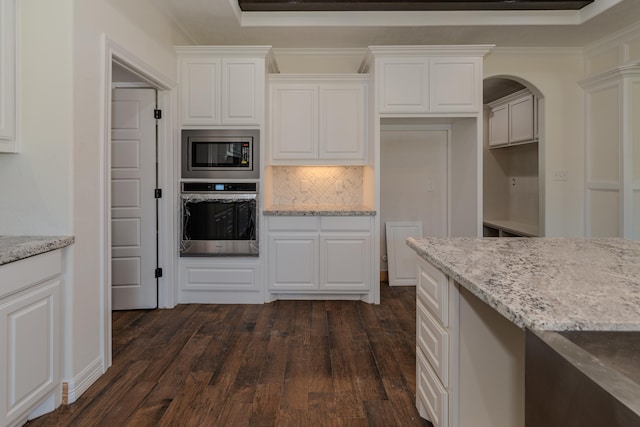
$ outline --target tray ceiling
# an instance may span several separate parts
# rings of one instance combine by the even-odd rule
[[[249,0],[238,0],[241,11],[400,11],[405,10],[446,11],[506,10],[579,10],[595,0],[394,0]]]

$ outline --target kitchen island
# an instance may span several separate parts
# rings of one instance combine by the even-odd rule
[[[418,253],[417,326],[417,406],[424,417],[433,421],[435,426],[523,426],[525,417],[525,344],[527,333],[548,340],[559,335],[549,331],[604,331],[627,332],[640,331],[640,243],[618,239],[510,238],[409,238],[407,244]]]

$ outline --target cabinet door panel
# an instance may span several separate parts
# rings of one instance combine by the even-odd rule
[[[0,308],[0,384],[2,384],[2,401],[0,405],[0,425],[7,425],[12,420],[22,415],[32,405],[45,396],[58,384],[60,373],[58,347],[60,342],[58,321],[60,281],[56,280],[27,293],[13,298],[7,298]]]
[[[381,113],[427,113],[429,108],[429,97],[428,58],[388,58],[380,62],[380,78],[379,93],[380,101],[379,108]]]
[[[220,61],[215,59],[193,58],[183,62],[181,68],[181,116],[183,125],[208,125],[220,123]]]
[[[320,263],[321,267],[320,278],[320,285],[322,289],[341,290],[368,290],[370,286],[370,280],[369,267],[371,263],[370,259],[370,237],[368,233],[354,234],[341,233],[337,234],[321,233],[321,252]]]
[[[509,112],[508,105],[506,104],[501,106],[491,109],[489,119],[489,146],[492,147],[508,144],[509,140]]]
[[[510,143],[515,143],[533,140],[534,138],[534,106],[533,95],[529,95],[520,99],[513,101],[509,104],[510,112],[509,111],[510,116],[509,139]]]
[[[317,158],[318,124],[318,91],[317,86],[301,85],[273,85],[272,89],[273,107],[272,116],[272,136],[271,140],[272,150],[272,159],[276,160],[297,159],[312,159]]]
[[[259,60],[253,59],[223,59],[222,64],[222,124],[259,124],[262,111],[261,107],[262,103],[261,89],[263,73],[261,71],[262,68]]]
[[[445,387],[449,387],[449,333],[437,321],[429,312],[419,298],[416,302],[417,312],[416,338],[418,347],[421,349],[442,383]]]
[[[319,157],[325,159],[364,159],[365,137],[364,133],[365,127],[365,93],[363,85],[322,85],[320,91],[320,113],[319,136]]]
[[[416,397],[420,415],[432,422],[434,427],[449,427],[449,422],[448,414],[449,408],[449,397],[447,391],[440,382],[419,347],[416,352]],[[424,412],[419,409],[424,409]]]
[[[481,93],[479,82],[481,82],[479,60],[472,58],[432,58],[430,64],[430,112],[434,113],[445,112],[475,112],[480,111],[481,101]]]
[[[449,314],[448,310],[449,302],[449,281],[446,275],[429,263],[419,259],[418,262],[418,282],[416,292],[417,298],[421,299],[424,304],[444,326],[449,326]]]
[[[312,290],[318,288],[318,235],[306,233],[271,233],[268,238],[269,259],[268,286],[270,290]]]

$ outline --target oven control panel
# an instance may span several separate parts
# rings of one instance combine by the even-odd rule
[[[182,193],[197,193],[204,192],[208,193],[213,192],[249,192],[253,193],[257,192],[257,183],[248,182],[242,183],[227,183],[205,182],[182,182]]]

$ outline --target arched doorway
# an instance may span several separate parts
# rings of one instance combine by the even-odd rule
[[[544,236],[544,119],[544,98],[539,90],[528,82],[514,76],[497,76],[484,79],[483,85],[484,123],[483,150],[483,230],[485,236]]]

